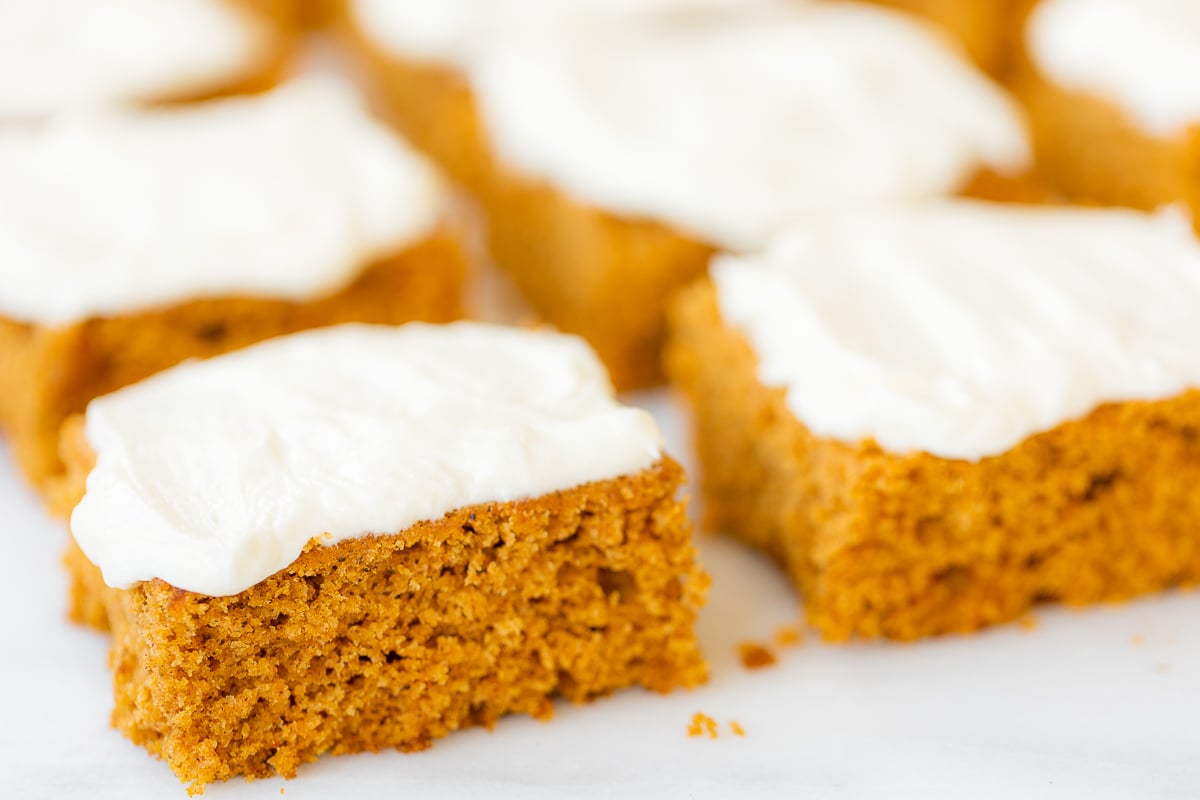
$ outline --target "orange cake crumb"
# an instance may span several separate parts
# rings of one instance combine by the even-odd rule
[[[735,721],[731,721],[729,724],[732,732],[738,736],[745,736],[746,733],[743,727],[739,722]]]
[[[1031,632],[1037,629],[1039,625],[1038,619],[1032,614],[1025,614],[1018,619],[1017,623],[1021,628],[1027,632]]]
[[[697,712],[693,717],[688,727],[688,735],[695,738],[704,737],[715,740],[718,736],[718,724],[713,718],[701,712]]]
[[[794,647],[803,644],[804,640],[804,635],[798,628],[791,626],[785,626],[778,629],[775,634],[774,639],[775,643],[781,647]]]
[[[753,642],[746,642],[739,645],[739,653],[742,664],[747,669],[753,670],[768,667],[777,663],[777,658],[768,648],[761,644]]]

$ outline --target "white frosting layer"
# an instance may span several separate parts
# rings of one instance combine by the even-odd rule
[[[64,116],[36,129],[0,129],[0,315],[30,322],[61,325],[95,316],[117,315],[203,297],[248,296],[304,300],[338,290],[353,280],[369,262],[427,235],[445,210],[444,186],[428,164],[367,113],[351,89],[329,80],[301,79],[267,94],[169,110]]]
[[[446,326],[410,325],[400,328],[347,325],[284,337],[208,361],[188,363],[91,403],[86,418],[86,435],[98,458],[70,524],[76,541],[114,587],[158,577],[179,588],[216,596],[239,593],[293,562],[310,539],[328,533],[327,543],[370,533],[393,533],[468,505],[527,498],[640,471],[660,459],[661,435],[649,413],[617,404],[602,365],[580,339],[549,332],[534,332],[473,323]]]
[[[1200,246],[1182,215],[1119,210],[1037,209],[951,201],[920,207],[834,215],[791,230],[762,255],[716,258],[713,269],[722,318],[744,334],[759,357],[759,376],[765,385],[786,387],[788,407],[814,434],[851,442],[870,439],[892,452],[926,451],[942,457],[975,460],[1002,453],[1030,436],[1086,415],[1105,402],[1164,399],[1200,384]]]
[[[277,44],[267,22],[224,0],[0,0],[0,117],[38,117],[71,108],[162,99],[214,89],[236,81],[262,67],[264,60],[272,57]]]
[[[1200,123],[1200,3],[1195,0],[1042,0],[1031,18],[1027,31],[1027,46],[1036,65],[1053,82],[1069,90],[1095,95],[1119,107],[1139,126],[1152,135],[1171,138]]]
[[[350,0],[350,9],[357,26],[383,48],[404,57],[447,64],[464,69],[470,67],[486,48],[498,38],[528,35],[532,29],[543,33],[556,31],[565,25],[585,26],[701,11],[766,6],[780,0]]]
[[[468,71],[484,121],[499,157],[517,172],[545,180],[579,200],[622,214],[668,222],[703,240],[738,249],[760,246],[780,226],[816,209],[878,201],[911,200],[953,193],[985,166],[1007,174],[1026,168],[1029,147],[1014,103],[934,33],[896,13],[857,4],[753,4],[755,8],[721,12],[693,8],[690,13],[564,14],[537,25],[520,15],[491,23],[488,37],[477,38],[456,19],[404,49],[407,41],[399,9],[421,7],[427,24],[435,20],[434,3],[359,0],[363,27],[400,55],[438,55]],[[673,9],[695,6],[681,1],[662,4]],[[493,8],[490,3],[453,4]]]

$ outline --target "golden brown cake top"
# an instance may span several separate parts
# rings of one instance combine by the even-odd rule
[[[1007,451],[1031,435],[1084,416],[1105,402],[1164,399],[1200,386],[1200,248],[1181,213],[1007,206],[964,200],[826,216],[790,230],[761,255],[717,258],[712,271],[723,321],[742,332],[756,353],[762,383],[786,388],[789,410],[816,435],[852,442],[870,439],[892,452],[924,451],[943,457],[975,460]]]
[[[618,404],[601,364],[580,339],[547,331],[528,331],[474,323],[441,326],[414,324],[401,327],[346,325],[283,337],[208,361],[187,363],[90,403],[85,434],[97,460],[70,523],[76,542],[115,588],[158,577],[179,588],[210,595],[236,594],[291,563],[312,538],[327,543],[371,533],[392,533],[470,505],[532,497],[641,471],[661,459],[661,436],[649,413]]]

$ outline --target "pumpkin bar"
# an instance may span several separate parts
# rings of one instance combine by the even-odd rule
[[[683,470],[662,451],[660,433],[647,412],[618,405],[603,368],[581,339],[465,322],[441,327],[415,323],[399,327],[345,325],[283,337],[206,361],[184,364],[94,402],[63,430],[74,507],[69,565],[77,605],[99,606],[112,631],[116,728],[165,761],[192,790],[236,775],[292,777],[300,765],[326,753],[421,749],[449,732],[521,712],[548,719],[555,696],[580,703],[630,685],[661,692],[701,684],[707,675],[692,628],[708,580],[697,564],[681,490]]]
[[[399,126],[472,193],[485,213],[491,253],[543,319],[590,340],[622,389],[659,383],[665,307],[669,295],[701,274],[714,251],[754,249],[781,225],[817,209],[963,193],[1008,199],[1036,195],[1023,123],[1015,102],[934,32],[901,14],[861,4],[722,3],[715,0],[660,0],[641,4],[548,3],[529,14],[528,4],[456,1],[460,14],[446,15],[443,1],[351,0],[344,25]]]
[[[1038,602],[1097,603],[1200,582],[1200,319],[1200,247],[1181,215],[1081,209],[1025,209],[949,200],[932,206],[844,214],[792,229],[761,254],[718,259],[711,277],[682,292],[674,308],[667,370],[693,406],[707,523],[773,555],[796,582],[809,620],[827,639],[884,637],[903,640],[975,629],[1019,618]]]

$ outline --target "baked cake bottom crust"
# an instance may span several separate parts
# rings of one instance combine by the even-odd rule
[[[1057,601],[1073,605],[1120,600],[1174,586],[1200,584],[1200,392],[1194,390],[1166,401],[1109,404],[1082,418],[1032,437],[1005,453],[976,463],[922,454],[896,455],[871,442],[848,444],[813,435],[789,411],[783,390],[764,387],[758,380],[755,355],[743,337],[721,321],[712,284],[706,280],[683,293],[674,307],[667,370],[693,407],[707,523],[770,553],[787,569],[804,598],[807,617],[825,638],[884,637],[903,640],[975,629],[1019,618],[1038,602]]]
[[[97,608],[111,626],[116,728],[166,762],[193,793],[228,777],[294,776],[298,766],[325,753],[424,749],[437,737],[467,726],[492,726],[506,713],[527,713],[546,720],[557,695],[578,704],[634,684],[659,692],[702,684],[707,675],[692,628],[709,580],[697,565],[684,505],[676,499],[684,474],[678,465],[666,458],[641,473],[523,501],[472,506],[394,534],[362,537],[323,547],[314,539],[292,565],[235,597],[210,597],[187,592],[155,579],[122,591],[105,587],[96,567],[72,544],[66,560],[75,586],[74,604]]]

